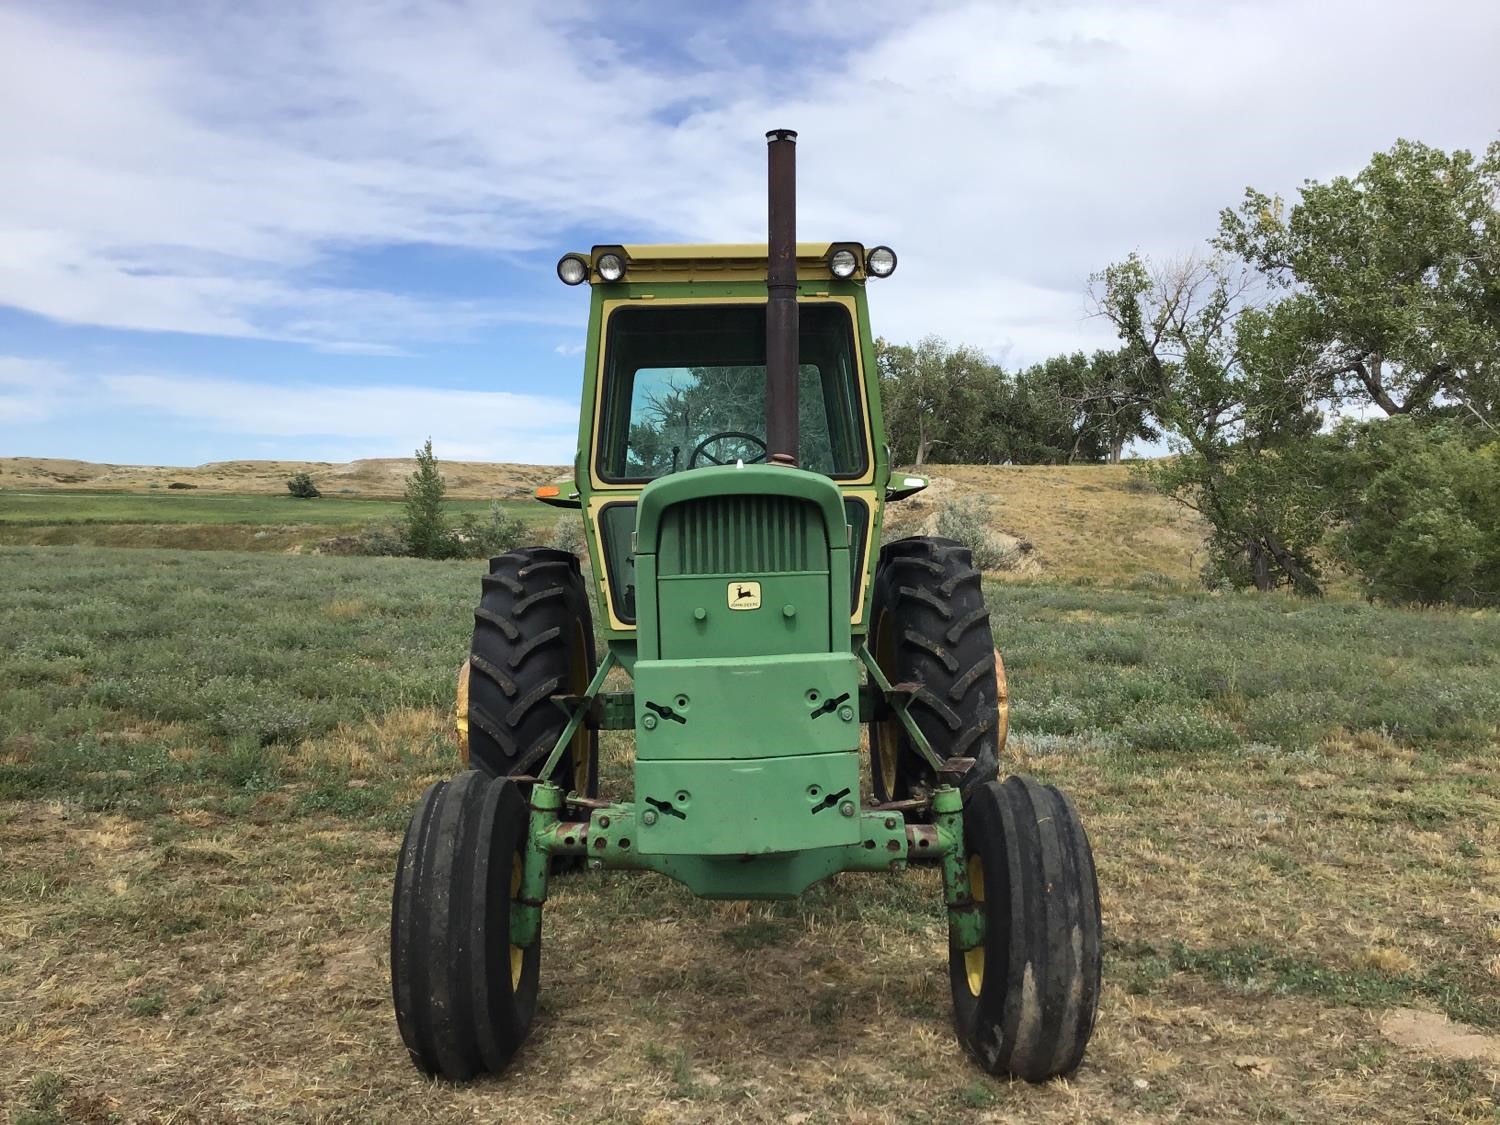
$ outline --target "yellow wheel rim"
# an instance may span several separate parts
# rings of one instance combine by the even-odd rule
[[[573,792],[582,798],[588,796],[590,766],[588,750],[589,734],[586,723],[580,725],[574,736],[570,750],[573,768],[572,784]],[[575,641],[572,661],[570,690],[573,695],[582,696],[587,690],[591,677],[586,650],[587,641],[581,620],[575,624]]]
[[[1007,675],[1000,651],[996,647],[995,654],[998,724],[997,757],[1004,753],[1008,737],[1009,721],[1009,696]]]
[[[469,749],[469,723],[468,719],[470,667],[469,660],[465,659],[458,672],[455,703],[455,733],[460,756],[465,768],[469,765],[470,754]]]
[[[525,954],[525,947],[510,944],[509,949],[510,973],[513,993],[519,991]],[[513,904],[517,901],[523,880],[523,861],[518,853],[513,858],[510,896]]]
[[[982,941],[981,944],[964,952],[965,968],[968,987],[971,994],[976,997],[980,996],[984,978],[985,947]],[[983,903],[985,899],[983,879],[983,865],[979,855],[970,855],[967,862],[970,896],[977,903]]]
[[[889,718],[875,725],[874,734],[882,786],[887,800],[896,799],[895,790],[900,750],[900,721],[893,718]],[[893,631],[889,627],[889,614],[882,613],[876,624],[876,663],[889,678],[894,665],[895,653],[895,639]]]

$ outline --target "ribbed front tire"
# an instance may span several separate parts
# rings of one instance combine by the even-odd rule
[[[1098,888],[1090,845],[1071,801],[1055,787],[1018,775],[973,789],[964,805],[964,835],[971,894],[985,917],[985,938],[979,947],[966,951],[950,938],[950,979],[957,1035],[970,1054],[991,1074],[1007,1073],[1034,1083],[1070,1073],[1080,1064],[1094,1027],[1100,990],[1102,934]]]
[[[528,820],[527,805],[517,784],[470,770],[449,781],[437,781],[425,792],[411,820],[399,856],[392,904],[391,971],[393,1000],[399,1031],[416,1068],[458,1082],[503,1070],[528,1035],[536,1006],[541,946],[540,934],[525,948],[510,945],[510,908],[519,891]]]

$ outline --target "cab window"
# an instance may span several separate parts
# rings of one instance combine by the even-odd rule
[[[604,383],[600,430],[596,440],[596,467],[602,479],[613,482],[643,482],[670,473],[717,464],[762,462],[766,457],[765,364],[766,305],[629,306],[617,309],[610,318],[605,344]],[[846,305],[805,303],[799,307],[799,465],[837,479],[863,475],[869,460],[861,414],[853,326]]]

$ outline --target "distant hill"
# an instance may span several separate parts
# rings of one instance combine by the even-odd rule
[[[101,464],[74,460],[14,457],[0,459],[0,488],[126,491],[168,487],[172,483],[190,484],[203,491],[244,494],[285,493],[287,479],[301,470],[310,473],[323,493],[376,498],[400,497],[414,462],[409,458],[364,459],[346,463],[254,460],[214,462],[192,468]],[[552,482],[570,471],[568,467],[450,461],[440,462],[451,497],[481,499],[529,496],[538,485]]]
[[[1025,557],[1013,577],[1099,582],[1113,585],[1160,578],[1191,583],[1201,563],[1202,522],[1191,512],[1131,480],[1129,466],[984,466],[932,465],[923,470],[933,481],[927,491],[888,508],[887,522],[897,534],[934,534],[940,509],[947,501],[973,495],[985,502],[990,528],[1026,544]],[[92,491],[165,493],[173,483],[193,485],[199,491],[180,495],[286,495],[285,481],[297,471],[309,471],[326,497],[398,498],[413,464],[410,459],[369,459],[343,464],[283,461],[218,462],[192,468],[106,465],[72,460],[0,458],[0,489],[19,491]],[[447,461],[440,463],[453,499],[525,499],[540,485],[568,476],[569,467]],[[130,530],[132,545],[176,545],[176,538],[141,538],[142,531]],[[98,529],[66,541],[114,542]],[[247,545],[220,528],[209,533],[242,550]],[[284,536],[265,538],[264,546],[283,545]],[[28,509],[27,516],[35,523],[38,510]],[[550,522],[556,514],[538,509]]]

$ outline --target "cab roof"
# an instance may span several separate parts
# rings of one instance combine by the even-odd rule
[[[597,267],[599,258],[606,253],[624,254],[626,261],[625,281],[691,282],[696,281],[765,281],[768,261],[767,243],[727,244],[617,244],[595,245],[587,256],[590,285],[607,285],[600,279]],[[835,250],[847,248],[853,251],[857,265],[853,274],[845,280],[862,281],[865,277],[865,248],[859,242],[797,242],[797,278],[807,281],[830,280],[829,259]]]

